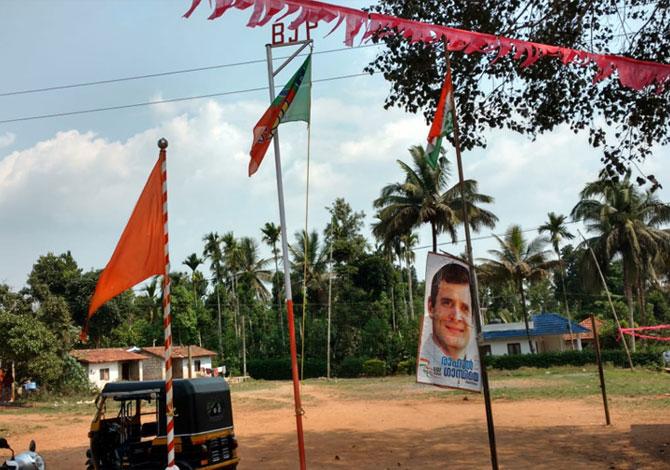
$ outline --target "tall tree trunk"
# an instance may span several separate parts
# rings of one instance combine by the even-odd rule
[[[432,242],[433,248],[433,252],[437,254],[437,231],[436,226],[434,222],[431,222]]]
[[[329,265],[329,276],[328,299],[328,307],[327,330],[327,378],[330,379],[331,370],[330,366],[331,346],[330,347],[331,339],[331,318],[332,296],[332,240],[330,246],[330,252],[329,256],[330,260]]]
[[[241,326],[242,346],[243,368],[243,376],[246,377],[247,375],[246,348],[246,344],[245,325],[245,317],[243,314],[240,319],[241,321]]]
[[[518,279],[518,286],[521,297],[522,310],[524,319],[526,333],[531,354],[534,354],[535,352],[530,335],[529,326],[528,315],[526,306],[526,302],[524,289],[523,284],[523,279]]]
[[[239,300],[237,292],[237,283],[234,274],[232,278],[233,292],[233,298],[235,307],[234,312],[234,328],[237,339],[240,335],[239,324],[239,319],[240,313],[239,304]]]
[[[397,331],[396,320],[395,298],[394,293],[394,288],[392,284],[391,287],[391,291],[392,311],[392,327],[394,332]]]
[[[279,284],[278,273],[278,259],[276,246],[277,245],[273,244],[273,251],[275,266],[275,276],[273,282],[275,285],[277,296],[277,302],[278,318],[279,322],[282,345],[285,345],[285,332],[283,329],[283,315],[281,295],[281,288]]]
[[[629,311],[629,328],[634,328],[634,314],[633,291],[633,282],[630,270],[628,263],[624,259],[623,264],[624,292],[626,298],[627,304]],[[630,348],[632,352],[636,352],[635,336],[631,334],[630,337]]]
[[[409,296],[410,318],[414,321],[414,316],[413,293],[413,286],[412,279],[411,264],[408,258],[406,265],[408,277],[408,288]]]
[[[223,360],[223,355],[222,334],[222,321],[221,312],[220,297],[220,293],[219,289],[221,284],[217,281],[216,287],[217,303],[217,307],[218,339],[218,343],[220,359]]]
[[[556,252],[561,270],[559,274],[561,280],[565,311],[568,321],[569,331],[572,350],[575,350],[576,348],[575,340],[572,327],[572,321],[571,317],[567,298],[567,294],[565,282],[565,268],[563,262],[561,258],[560,251],[556,248]]]

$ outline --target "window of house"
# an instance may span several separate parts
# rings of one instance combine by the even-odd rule
[[[484,355],[489,356],[492,354],[491,345],[483,345],[482,348]]]
[[[194,360],[194,369],[197,373],[198,372],[201,370],[201,361],[199,360]]]
[[[511,355],[517,355],[521,354],[521,347],[520,343],[508,343],[507,346],[508,354]]]
[[[100,369],[100,380],[109,380],[109,368],[103,368],[105,369]]]

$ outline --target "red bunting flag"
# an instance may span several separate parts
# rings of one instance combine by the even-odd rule
[[[103,304],[114,297],[151,276],[164,274],[165,268],[165,250],[163,220],[163,196],[161,176],[163,157],[159,158],[149,177],[111,258],[98,280],[94,294],[91,300],[85,325],[80,335],[82,341],[86,341],[88,321]]]

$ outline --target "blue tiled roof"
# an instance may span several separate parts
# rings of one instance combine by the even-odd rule
[[[532,316],[533,326],[530,330],[530,336],[537,336],[560,335],[569,333],[569,323],[567,319],[555,313],[545,313]],[[489,340],[510,338],[519,337],[525,337],[526,333],[525,329],[515,329],[511,330],[493,331],[483,333],[484,340]],[[573,333],[586,333],[590,331],[577,323],[571,321]]]

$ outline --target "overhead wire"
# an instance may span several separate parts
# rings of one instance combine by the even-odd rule
[[[255,59],[257,60],[244,61],[191,68],[137,75],[117,78],[75,83],[23,90],[17,90],[6,92],[0,92],[0,97],[30,94],[68,89],[101,85],[129,81],[160,77],[190,73],[249,65],[261,63],[265,63],[267,59]],[[382,45],[380,44],[369,44],[352,47],[346,47],[313,52],[313,55],[333,53],[336,52],[372,47]],[[288,58],[288,56],[274,58],[273,60],[280,60]],[[301,56],[306,54],[300,54]]]
[[[60,117],[93,113],[140,107],[157,105],[201,99],[225,96],[262,91],[267,90],[267,86],[238,90],[185,97],[172,98],[168,99],[104,107],[92,108],[88,109],[62,112],[30,116],[0,120],[0,124],[19,122]],[[361,73],[337,76],[320,79],[312,80],[312,83],[319,83],[371,75],[377,72],[363,72]]]
[[[502,233],[495,234],[491,233],[493,234],[476,237],[472,237],[471,240],[474,241],[489,239],[502,236],[506,234]],[[455,241],[451,241],[439,243],[438,242],[437,246],[454,245],[459,244],[465,242],[465,240],[457,240]],[[432,244],[413,248],[413,251],[428,249],[432,248]],[[527,229],[521,230],[521,233],[536,232],[540,227],[538,227]],[[578,223],[580,221],[569,221],[567,222],[563,222],[567,225]]]

